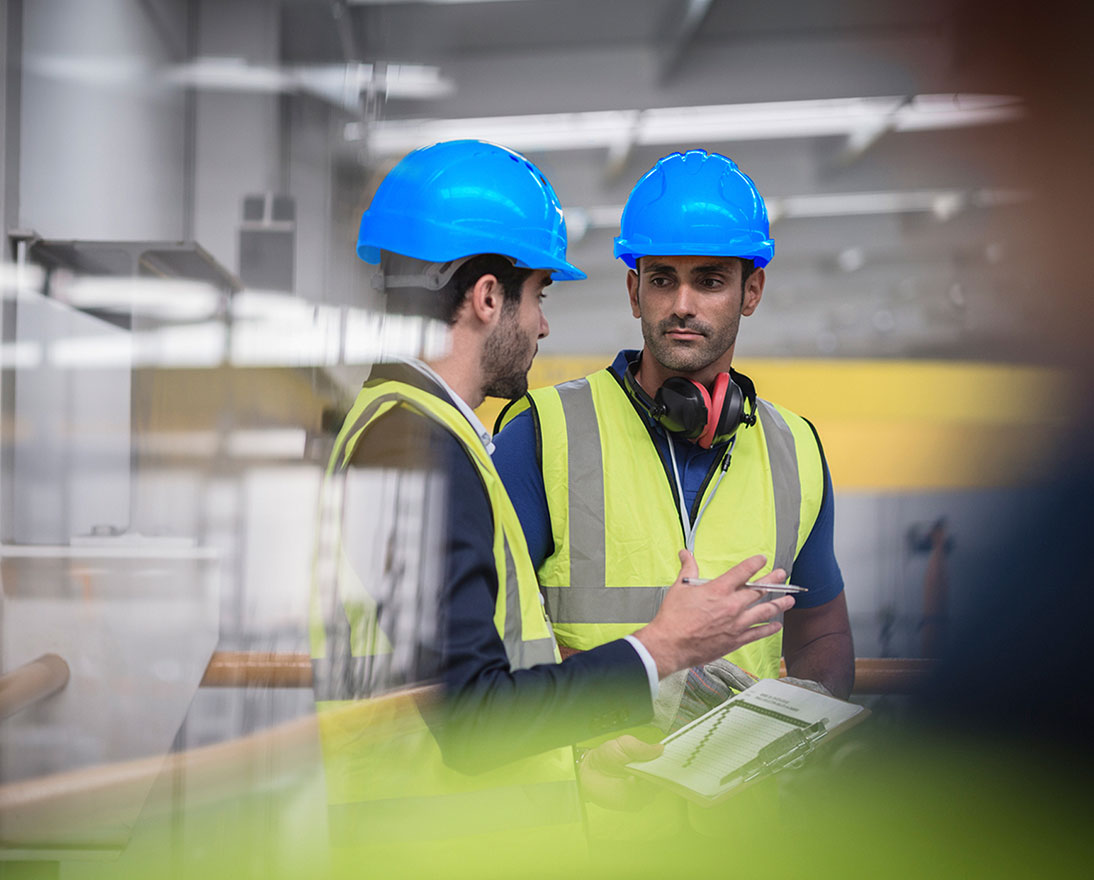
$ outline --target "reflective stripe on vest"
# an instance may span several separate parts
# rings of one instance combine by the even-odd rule
[[[537,572],[559,644],[586,649],[630,633],[656,616],[665,592],[679,570],[677,552],[684,544],[684,532],[669,475],[644,423],[615,377],[605,369],[586,378],[529,392],[541,441],[542,467],[555,548]],[[703,503],[710,502],[696,532],[695,555],[702,576],[715,577],[750,555],[761,553],[769,559],[761,574],[777,566],[789,571],[818,514],[824,488],[819,449],[806,421],[766,401],[758,401],[758,426],[740,429],[729,472],[712,497],[717,473],[712,472],[702,490]],[[777,675],[782,637],[778,634],[734,653],[733,661],[758,675]]]
[[[782,415],[768,401],[757,399],[758,416],[763,426],[772,480],[776,527],[776,553],[772,568],[781,568],[790,573],[798,551],[798,539],[801,514],[801,484],[794,436]]]
[[[347,572],[337,560],[341,555],[341,522],[347,469],[366,430],[394,407],[405,407],[441,426],[463,445],[478,471],[490,503],[494,524],[493,558],[499,586],[493,621],[513,670],[559,661],[559,653],[543,608],[517,515],[481,442],[462,414],[447,402],[408,384],[391,381],[364,387],[336,440],[325,480],[322,513],[328,530],[319,534],[312,601],[312,660],[333,843],[339,847],[382,847],[402,841],[418,850],[424,842],[470,836],[497,847],[516,831],[532,834],[542,827],[542,848],[557,847],[560,832],[577,841],[582,838],[580,806],[570,747],[558,748],[471,776],[449,768],[417,702],[418,691],[398,691],[371,698],[373,683],[385,681],[384,670],[400,647],[396,633],[390,633],[393,644],[378,629],[375,607],[343,595]]]
[[[522,632],[522,615],[510,613],[508,609],[522,609],[524,604],[521,600],[520,581],[510,545],[506,538],[505,543],[506,581],[506,608],[505,625],[502,636],[511,668],[515,670],[529,668],[536,665],[559,662],[560,658],[557,652],[557,646],[553,633],[537,639],[524,639]],[[530,595],[526,601],[538,605],[538,599]]]
[[[462,414],[448,403],[426,392],[400,382],[386,382],[381,385],[363,388],[337,439],[330,460],[325,498],[338,498],[340,477],[351,462],[361,437],[371,422],[396,406],[404,406],[423,416],[431,419],[457,438],[469,453],[482,479],[490,501],[495,521],[495,556],[499,585],[504,581],[504,589],[499,591],[495,619],[512,669],[524,669],[538,664],[558,662],[557,647],[539,600],[537,587],[518,520],[493,464],[477,436]],[[327,629],[339,632],[352,629],[344,607],[331,593],[332,582],[337,580],[337,572],[326,571],[326,576],[317,578],[321,609]],[[364,682],[368,656],[353,656],[347,651],[337,672],[324,666],[325,681],[330,681],[330,673],[347,684]],[[338,694],[336,681],[320,688],[324,699],[356,696],[361,692]],[[313,626],[313,657],[326,659],[327,645],[317,651],[318,634]],[[321,538],[321,549],[326,553],[341,542]],[[517,553],[526,563],[518,567],[513,546],[518,543]],[[331,506],[340,507],[336,499]]]
[[[580,379],[556,386],[567,423],[567,447],[570,483],[570,587],[541,587],[550,619],[555,623],[648,623],[655,617],[668,587],[620,587],[607,585],[605,575],[604,478],[598,420],[588,379]],[[758,400],[758,416],[762,420],[773,484],[776,528],[776,553],[772,567],[791,571],[796,554],[801,511],[801,489],[794,437],[781,414],[763,399]],[[572,491],[573,486],[582,486],[581,492]]]
[[[605,552],[604,473],[597,415],[588,379],[579,379],[556,386],[567,427],[567,452],[569,487],[584,487],[580,493],[570,492],[569,522],[570,530],[570,584],[595,586],[605,584]],[[566,617],[558,617],[556,608],[546,596],[549,617],[556,622],[569,622]]]

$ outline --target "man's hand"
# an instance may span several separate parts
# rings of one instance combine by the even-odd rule
[[[722,575],[704,584],[683,584],[681,579],[697,577],[698,570],[692,554],[685,549],[679,553],[682,566],[677,580],[666,594],[660,610],[652,622],[634,634],[648,650],[657,665],[659,677],[664,678],[676,671],[712,661],[750,643],[778,632],[782,625],[772,619],[793,607],[794,599],[788,595],[757,604],[762,592],[742,586],[764,567],[766,559],[761,555],[750,557]],[[785,578],[784,570],[776,569],[763,579],[764,583],[781,583]]]
[[[578,766],[577,776],[583,793],[587,799],[601,807],[614,810],[636,810],[652,799],[657,790],[654,786],[630,773],[625,766],[629,762],[650,760],[660,755],[664,747],[659,743],[647,743],[628,734],[606,742],[585,753]]]

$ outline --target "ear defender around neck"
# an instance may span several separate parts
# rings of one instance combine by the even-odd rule
[[[756,399],[754,385],[748,377],[734,371],[718,374],[710,392],[700,383],[684,377],[671,377],[664,382],[652,400],[636,379],[637,361],[625,371],[624,383],[629,393],[663,429],[707,448],[729,441],[741,424],[750,426],[756,423]]]

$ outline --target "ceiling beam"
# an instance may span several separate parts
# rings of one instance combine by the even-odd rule
[[[669,33],[667,45],[661,55],[657,76],[659,83],[664,86],[677,70],[690,43],[714,4],[714,0],[686,0],[683,12],[674,23],[675,29]]]
[[[331,13],[336,27],[343,59],[348,64],[354,64],[362,61],[353,28],[352,17],[345,0],[334,0],[331,4]]]

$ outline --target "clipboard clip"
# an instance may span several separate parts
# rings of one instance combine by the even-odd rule
[[[757,757],[728,774],[720,780],[721,786],[739,777],[741,783],[749,782],[762,776],[774,774],[780,770],[800,766],[813,750],[817,742],[827,734],[827,717],[805,727],[789,731],[760,749]]]

